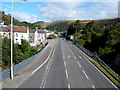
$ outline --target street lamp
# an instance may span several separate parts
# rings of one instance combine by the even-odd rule
[[[14,0],[12,0],[12,6],[11,19],[11,61],[10,74],[10,78],[13,79],[13,74],[14,76],[13,71],[13,10],[14,4]],[[20,0],[23,1],[28,1],[26,0]]]
[[[13,79],[13,43],[12,45],[13,41],[12,42],[13,38],[13,0],[12,1],[12,7],[11,20],[11,69],[10,67],[11,71],[11,79]]]

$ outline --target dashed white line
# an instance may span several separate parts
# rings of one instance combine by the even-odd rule
[[[77,59],[75,56],[73,57],[76,59]]]
[[[66,68],[66,62],[64,60],[64,65]]]
[[[68,86],[69,90],[70,90],[70,85],[68,83]]]
[[[78,57],[81,59],[81,56]]]
[[[63,59],[65,59],[65,56],[63,54]]]
[[[68,74],[67,70],[65,70],[67,79],[68,79]]]
[[[80,64],[77,60],[77,62],[80,68],[82,66]]]
[[[87,55],[84,56],[90,64],[100,73],[112,84],[116,89],[118,87],[108,79],[99,69],[90,62],[88,58],[85,57]]]
[[[53,48],[50,52],[49,56],[47,58],[38,68],[34,70],[31,74],[32,75],[37,71],[48,61],[53,50]]]
[[[74,55],[73,51],[72,54]]]
[[[74,45],[76,49],[78,49],[83,55],[87,60],[98,72],[101,73],[101,75],[103,75],[116,88],[118,89],[118,87],[106,77],[95,65],[91,62],[89,60],[94,60],[88,57],[90,57],[84,54],[84,52],[83,52],[80,49]],[[86,56],[86,57],[85,56]],[[87,57],[87,58],[86,57]],[[89,58],[89,59],[88,58]]]
[[[85,72],[86,71],[82,70],[88,80],[89,80],[89,78]]]
[[[68,58],[70,58],[70,55],[68,55]]]

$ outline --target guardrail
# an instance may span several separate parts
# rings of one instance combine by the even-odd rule
[[[120,77],[117,73],[116,73],[106,64],[104,64],[106,63],[102,61],[99,57],[99,56],[93,54],[93,53],[81,46],[76,43],[75,44],[75,45],[88,55],[93,58],[93,59],[98,61],[99,62],[100,62],[105,66],[111,71],[113,72],[111,73],[114,73],[119,79]]]
[[[48,42],[45,46],[45,47],[42,48],[38,53],[31,57],[21,62],[20,63],[13,66],[13,70],[14,72],[13,71],[14,75],[15,75],[21,72],[22,69],[23,71],[23,69],[34,61],[38,60],[38,59],[43,53],[47,48],[48,46]],[[5,70],[0,72],[0,83],[7,79],[10,79],[10,68],[9,68]]]

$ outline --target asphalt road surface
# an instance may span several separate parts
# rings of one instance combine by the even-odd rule
[[[96,69],[94,65],[93,65],[89,62],[78,48],[74,45],[65,40],[60,38],[56,43],[56,44],[52,50],[48,58],[48,60],[41,68],[37,70],[25,81],[17,88],[65,88],[69,89],[74,88],[88,88],[94,90],[97,88],[101,90],[101,88],[106,88],[106,90],[110,90],[110,88],[113,88],[113,90],[117,90],[115,89],[115,85],[108,80],[100,71]]]

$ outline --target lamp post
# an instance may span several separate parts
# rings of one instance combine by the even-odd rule
[[[14,76],[13,69],[13,12],[14,4],[14,0],[12,0],[12,6],[11,19],[11,61],[10,74],[10,78],[13,79],[13,74]],[[23,1],[28,1],[26,0],[20,0]]]
[[[11,20],[11,69],[10,67],[11,71],[10,69],[11,73],[11,79],[13,79],[13,43],[12,45],[13,41],[13,0],[12,1],[12,7]]]

